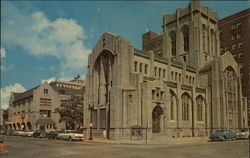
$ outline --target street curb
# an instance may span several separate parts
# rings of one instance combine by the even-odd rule
[[[98,143],[102,144],[100,143],[105,144],[119,144],[134,145],[186,145],[197,144],[201,144],[208,143],[208,141],[206,140],[201,141],[187,142],[169,142],[157,143],[147,142],[149,143],[137,142],[113,142],[101,141],[89,140],[85,140],[82,142],[89,143]]]

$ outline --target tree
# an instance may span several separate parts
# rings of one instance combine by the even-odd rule
[[[66,129],[70,129],[73,130],[78,129],[82,126],[83,122],[83,97],[81,96],[72,95],[70,98],[61,103],[60,107],[55,109],[55,112],[60,114],[60,118],[59,122],[65,122],[66,126]]]

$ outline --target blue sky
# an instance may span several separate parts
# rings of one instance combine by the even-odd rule
[[[161,34],[162,15],[166,12],[171,13],[175,12],[176,8],[183,8],[187,6],[190,1],[102,1],[104,2],[96,1],[44,1],[1,1],[1,107],[6,109],[9,96],[11,91],[21,92],[36,86],[45,80],[50,80],[57,79],[68,80],[79,74],[84,78],[86,73],[87,57],[103,32],[110,32],[121,35],[125,39],[131,41],[135,47],[141,49],[141,36],[145,30],[151,30]],[[202,4],[209,7],[212,11],[217,11],[220,18],[226,17],[249,7],[249,2],[245,1],[203,1]]]

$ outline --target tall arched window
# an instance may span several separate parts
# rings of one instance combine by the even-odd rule
[[[238,115],[237,117],[238,113],[237,112],[238,110],[236,98],[237,92],[237,88],[236,88],[238,84],[237,81],[236,73],[234,71],[231,67],[229,67],[224,71],[224,75],[225,95],[226,103],[227,107],[226,108],[228,116],[227,115],[228,121],[228,127],[231,128],[237,128],[238,120],[237,121]]]
[[[211,43],[210,41],[211,49],[211,54],[215,55],[216,49],[216,44],[215,37],[215,33],[213,29],[211,29],[211,35],[210,33]]]
[[[197,110],[197,120],[199,121],[203,121],[203,97],[199,96],[196,98]]]
[[[171,52],[172,56],[176,56],[176,33],[173,31],[172,30],[170,34],[171,48]]]
[[[189,52],[189,30],[188,26],[185,25],[182,29],[183,37],[183,44],[184,50],[185,52]]]
[[[183,94],[182,97],[182,120],[189,120],[189,111],[190,101],[191,101],[189,96],[187,94]]]
[[[171,120],[175,120],[175,116],[176,102],[176,97],[175,93],[171,90],[170,91],[170,118]]]
[[[207,36],[208,38],[207,33],[207,29],[205,25],[202,25],[202,37],[203,37],[202,41],[203,47],[203,51],[204,53],[208,53],[208,48],[207,50],[208,46],[208,42],[206,41],[208,40]]]

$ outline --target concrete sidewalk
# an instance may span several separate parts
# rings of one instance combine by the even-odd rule
[[[208,137],[189,137],[187,138],[164,138],[160,139],[158,138],[151,140],[112,140],[101,138],[93,138],[93,140],[91,140],[85,139],[84,142],[91,143],[98,143],[115,144],[149,144],[154,145],[152,144],[159,145],[166,145],[183,144],[193,144],[202,143],[206,143],[210,140],[209,139]]]
[[[7,152],[6,149],[6,144],[0,143],[0,154],[3,154]]]

